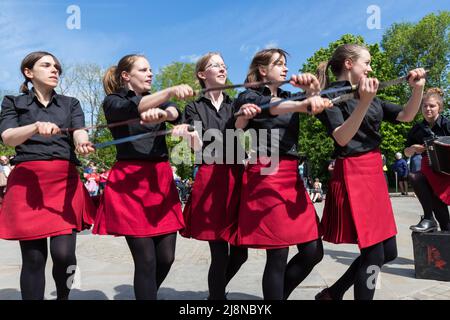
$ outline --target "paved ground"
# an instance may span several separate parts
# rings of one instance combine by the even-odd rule
[[[79,289],[74,289],[71,293],[70,299],[134,299],[132,284],[133,280],[133,265],[130,253],[123,238],[93,236],[88,231],[78,236],[77,253],[80,275]],[[391,197],[399,231],[397,240],[399,255],[396,260],[383,267],[379,289],[375,295],[375,299],[450,299],[450,282],[415,279],[412,241],[409,226],[418,222],[420,213],[418,200],[413,197]],[[159,293],[159,299],[205,299],[207,295],[207,273],[209,265],[209,251],[207,243],[178,237],[175,262]],[[310,275],[292,294],[291,299],[313,299],[315,294],[338,278],[358,254],[357,247],[353,245],[336,245],[325,243],[325,256],[321,263],[317,265]],[[229,285],[228,299],[262,299],[261,281],[265,260],[265,252],[261,250],[250,250],[249,259]],[[20,299],[19,280],[21,261],[18,243],[0,240],[0,299]],[[51,273],[51,258],[47,264],[46,299],[55,299],[55,288]],[[353,292],[351,288],[344,298],[352,300]],[[321,215],[323,204],[317,204],[317,212]],[[290,255],[295,254],[296,248],[292,247]]]

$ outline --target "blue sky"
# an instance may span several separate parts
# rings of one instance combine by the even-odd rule
[[[155,71],[174,61],[190,62],[208,51],[221,51],[229,68],[229,79],[236,84],[242,82],[253,54],[259,49],[276,46],[287,50],[290,54],[288,65],[290,72],[295,72],[317,50],[347,33],[362,35],[368,43],[380,42],[384,31],[394,22],[416,22],[429,13],[441,10],[450,10],[450,1],[388,0],[352,1],[342,0],[316,1],[282,0],[275,1],[261,0],[232,0],[210,1],[204,0],[160,1],[78,0],[42,1],[0,0],[0,89],[16,90],[22,81],[19,69],[21,59],[30,51],[43,50],[53,52],[65,65],[80,62],[94,62],[106,67],[116,63],[124,55],[130,53],[142,53],[146,55]],[[65,26],[70,14],[66,12],[70,5],[79,6],[81,14],[81,29],[70,30]],[[369,29],[366,24],[370,15],[366,10],[371,4],[380,7],[381,29]]]

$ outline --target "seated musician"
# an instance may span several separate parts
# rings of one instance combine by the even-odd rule
[[[421,221],[416,225],[411,226],[410,229],[416,232],[431,232],[437,230],[437,224],[433,217],[433,212],[442,232],[450,230],[450,218],[448,206],[450,203],[450,175],[434,171],[431,168],[427,154],[425,151],[424,141],[433,137],[450,136],[450,120],[442,115],[444,105],[443,100],[443,91],[437,88],[432,88],[427,91],[423,99],[421,108],[424,120],[414,126],[408,134],[407,147],[404,151],[405,155],[409,157],[415,154],[423,154],[420,172],[409,173],[409,179],[418,198],[423,208],[424,214]]]

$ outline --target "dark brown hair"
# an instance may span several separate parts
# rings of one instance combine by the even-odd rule
[[[52,54],[48,52],[42,51],[37,51],[29,54],[22,60],[20,68],[21,72],[25,79],[21,86],[20,87],[20,92],[24,93],[28,93],[29,92],[28,83],[31,82],[31,79],[27,78],[24,72],[25,68],[31,70],[34,66],[38,60],[45,56],[50,56],[54,59],[56,66],[55,66],[57,70],[58,70],[60,75],[62,74],[62,68],[60,63],[58,59]]]
[[[280,58],[283,57],[287,60],[288,53],[282,49],[276,48],[272,48],[270,49],[265,49],[260,51],[256,53],[252,60],[248,70],[246,80],[245,78],[245,83],[253,82],[258,81],[263,81],[259,71],[259,66],[268,66],[273,55],[277,53],[280,55]]]

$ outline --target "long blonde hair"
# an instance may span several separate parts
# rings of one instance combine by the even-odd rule
[[[147,58],[143,55],[137,54],[130,54],[121,58],[117,65],[118,66],[112,66],[108,68],[103,77],[103,84],[104,90],[107,95],[118,92],[123,85],[122,79],[121,75],[123,71],[130,72],[135,62],[140,58]]]

